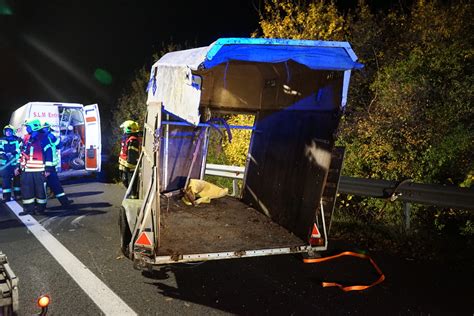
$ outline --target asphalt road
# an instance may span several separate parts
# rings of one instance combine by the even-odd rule
[[[194,264],[167,265],[158,267],[151,272],[133,270],[132,262],[122,257],[119,249],[118,226],[118,209],[125,190],[121,185],[96,182],[70,183],[64,186],[66,191],[75,201],[75,210],[62,211],[55,200],[48,202],[49,210],[47,216],[33,216],[36,221],[84,265],[83,269],[94,274],[101,282],[135,313],[141,315],[224,315],[228,314],[249,315],[381,315],[474,315],[473,269],[461,269],[389,256],[383,253],[369,253],[386,276],[386,281],[365,291],[347,293],[335,288],[322,288],[321,281],[336,281],[347,284],[367,284],[378,278],[368,261],[354,258],[345,258],[318,264],[304,264],[299,257],[291,255],[225,260]],[[52,297],[48,315],[101,315],[106,313],[79,284],[68,267],[64,268],[30,230],[33,226],[23,224],[7,205],[1,204],[0,209],[0,250],[7,255],[12,268],[19,277],[20,305],[19,315],[31,315],[39,311],[35,303],[37,295],[48,294]],[[348,245],[338,241],[330,244],[328,255],[355,249],[357,245]]]

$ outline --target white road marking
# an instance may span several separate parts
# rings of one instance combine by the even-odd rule
[[[24,224],[28,229],[43,245],[56,260],[94,302],[102,311],[106,315],[137,315],[124,301],[109,288],[97,277],[54,237],[30,215],[19,216],[19,213],[24,209],[15,201],[6,202],[6,204]]]

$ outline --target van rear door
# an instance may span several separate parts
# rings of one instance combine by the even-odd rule
[[[87,105],[83,107],[85,122],[85,151],[86,149],[85,158],[85,169],[91,171],[101,171],[101,137],[100,118],[98,106],[96,103],[91,105]]]

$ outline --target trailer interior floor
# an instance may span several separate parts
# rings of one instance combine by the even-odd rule
[[[193,254],[246,250],[280,248],[306,244],[301,239],[279,225],[263,214],[243,203],[239,199],[228,196],[213,200],[208,204],[202,204],[195,206],[187,206],[181,200],[161,198],[161,225],[160,244],[158,255]]]

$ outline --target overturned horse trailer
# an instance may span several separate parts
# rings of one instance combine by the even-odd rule
[[[250,38],[222,38],[206,47],[167,53],[153,65],[148,85],[147,114],[144,124],[144,140],[138,166],[123,201],[120,216],[121,244],[124,254],[135,261],[138,266],[295,253],[314,255],[327,249],[329,224],[333,210],[343,156],[343,150],[334,146],[337,128],[346,103],[351,70],[362,67],[348,42]],[[239,196],[226,196],[198,206],[185,205],[176,193],[185,191],[190,179],[202,179],[205,173],[207,152],[209,148],[209,130],[216,127],[221,128],[249,128],[251,135],[241,193]],[[230,126],[214,118],[231,113],[254,114],[254,125],[249,127]],[[130,199],[132,190],[138,190],[138,199]]]

